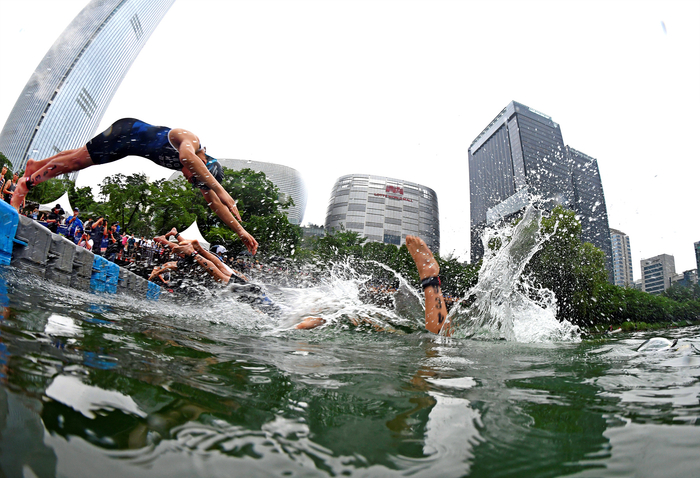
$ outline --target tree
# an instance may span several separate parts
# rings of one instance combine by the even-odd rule
[[[357,258],[362,257],[362,248],[367,239],[360,236],[358,232],[352,231],[348,231],[341,227],[340,231],[335,231],[315,240],[314,250],[321,261],[327,264],[332,261],[336,262],[351,257]]]
[[[26,201],[32,201],[41,204],[45,204],[54,201],[68,191],[69,197],[75,194],[74,182],[66,178],[54,178],[43,182],[31,188],[26,197]]]
[[[173,227],[183,231],[196,220],[200,227],[200,231],[204,234],[202,226],[206,225],[210,211],[199,190],[194,188],[182,177],[172,181],[160,180],[150,184],[149,206],[148,210],[151,232],[138,234],[147,236],[164,234]]]
[[[225,167],[222,185],[237,202],[237,206],[243,220],[242,225],[259,243],[259,255],[278,255],[291,256],[298,247],[301,240],[301,228],[290,223],[284,211],[294,204],[292,199],[281,199],[279,189],[261,172],[257,172],[250,169],[234,170]],[[232,254],[243,253],[246,249],[236,234],[220,221],[216,215],[210,214],[203,218],[199,217],[202,234],[209,240],[223,244]],[[205,206],[204,200],[200,199]]]
[[[546,234],[548,238],[541,249],[535,254],[526,268],[524,275],[532,277],[536,285],[553,291],[558,301],[558,316],[560,320],[566,319],[577,325],[589,325],[597,321],[598,301],[608,283],[604,253],[591,244],[580,242],[581,226],[573,211],[557,206],[550,215],[541,219],[540,234]]]
[[[77,208],[83,213],[96,212],[98,205],[93,196],[92,188],[89,185],[84,187],[75,189],[75,187],[71,188],[72,189],[69,193],[69,197],[72,205]]]
[[[149,203],[150,190],[147,178],[144,174],[138,173],[127,176],[120,173],[104,179],[100,186],[100,196],[105,199],[103,211],[109,218],[110,222],[118,221],[125,231],[130,231],[141,226],[150,220],[143,214],[148,207]]]

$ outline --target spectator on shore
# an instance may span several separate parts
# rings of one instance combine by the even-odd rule
[[[105,229],[105,238],[107,239],[108,243],[107,247],[105,251],[105,258],[110,261],[114,262],[122,247],[121,242],[122,238],[118,231],[118,223],[114,222],[109,229]]]
[[[86,232],[84,232],[82,236],[77,243],[78,247],[82,247],[90,251],[92,250],[93,246],[93,241],[90,237],[90,235]]]
[[[47,222],[47,227],[51,232],[56,233],[59,225],[61,221],[62,217],[65,213],[60,204],[56,204],[56,205],[51,211],[46,222]]]
[[[93,242],[92,252],[97,255],[102,255],[102,243],[104,235],[106,231],[107,227],[106,221],[104,217],[100,217],[100,218],[92,223],[91,228],[91,238]]]
[[[11,179],[6,181],[2,190],[4,195],[4,199],[8,204],[12,202],[11,201],[15,191],[17,185],[18,177],[17,173],[14,173]]]
[[[65,224],[68,228],[68,234],[71,239],[77,244],[81,237],[82,237],[84,225],[79,217],[79,210],[76,206],[73,210],[73,215],[67,218]]]
[[[4,193],[3,191],[6,180],[5,176],[6,176],[8,170],[6,166],[3,166],[1,171],[0,174],[0,199],[4,200]]]

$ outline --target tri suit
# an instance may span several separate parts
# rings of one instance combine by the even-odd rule
[[[110,163],[131,155],[144,157],[159,165],[172,170],[183,170],[183,165],[180,160],[179,153],[169,140],[169,133],[172,128],[151,125],[140,120],[132,118],[124,118],[117,121],[106,130],[89,141],[86,145],[87,150],[93,163],[98,164]],[[223,168],[216,158],[205,154],[207,160],[206,167],[220,184],[224,176]],[[188,179],[195,189],[209,190],[207,183],[193,175]],[[198,153],[203,149],[200,143],[200,149],[195,152]]]
[[[176,170],[181,170],[183,166],[180,160],[178,151],[170,142],[168,135],[172,128],[160,126],[154,126],[139,120],[131,118],[124,118],[117,121],[106,130],[89,141],[86,146],[91,159],[94,164],[104,164],[113,162],[130,155],[144,157],[165,168]]]

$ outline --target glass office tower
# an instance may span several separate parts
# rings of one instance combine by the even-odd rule
[[[378,176],[355,174],[341,177],[337,180],[332,191],[326,215],[325,228],[329,233],[342,227],[347,230],[357,232],[370,241],[400,245],[404,244],[406,235],[416,235],[422,238],[432,251],[439,252],[440,242],[438,198],[432,189],[412,182]]]
[[[94,135],[106,109],[131,65],[152,33],[175,0],[92,0],[75,18],[51,47],[30,78],[10,114],[0,135],[0,149],[11,161],[15,172],[24,169],[28,158],[43,159],[65,150],[82,146]]]
[[[612,245],[606,204],[604,196],[602,182],[599,171],[597,160],[568,146],[566,147],[567,157],[571,163],[571,173],[574,195],[574,200],[572,208],[580,218],[582,230],[581,235],[581,241],[590,243],[604,251],[606,258],[606,268],[609,273],[609,282],[614,282]]]
[[[469,149],[470,196],[471,214],[471,260],[476,263],[483,255],[482,234],[485,228],[518,215],[528,203],[531,196],[540,196],[548,210],[560,204],[575,211],[581,220],[583,229],[582,239],[602,249],[606,253],[608,270],[612,271],[610,239],[607,214],[601,181],[596,160],[565,145],[559,125],[550,117],[527,106],[513,101],[484,129],[472,143]]]

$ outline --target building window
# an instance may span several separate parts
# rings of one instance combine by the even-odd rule
[[[384,233],[384,243],[393,244],[398,246],[401,242],[401,238],[400,234],[398,235],[391,234],[387,233]]]

